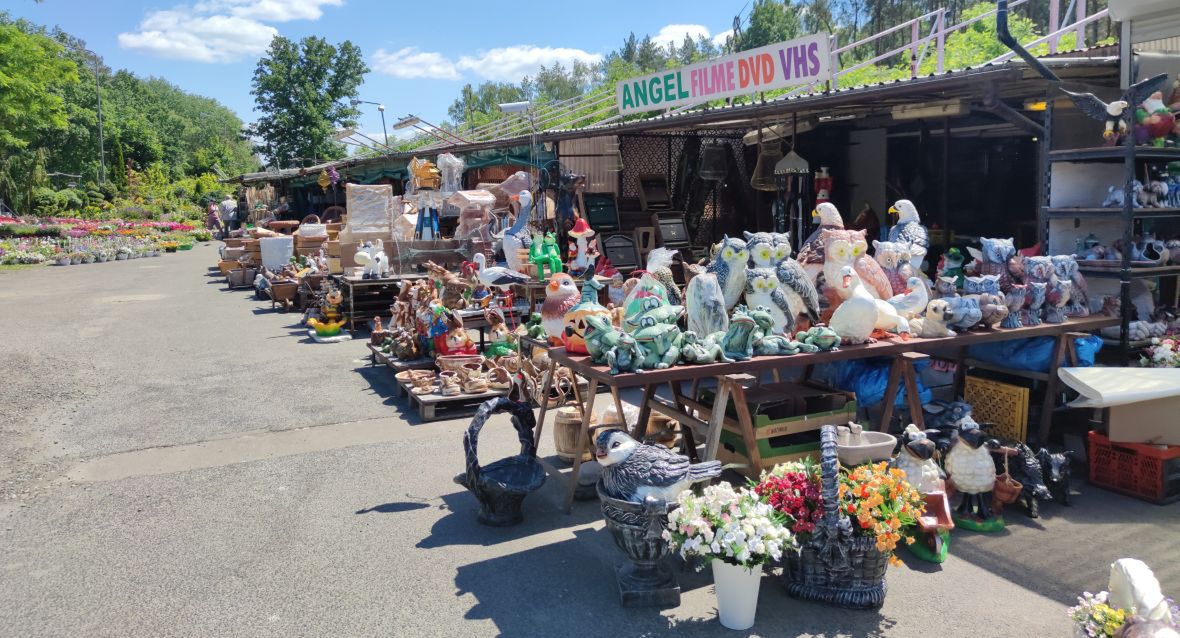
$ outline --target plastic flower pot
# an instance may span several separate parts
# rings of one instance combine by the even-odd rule
[[[734,565],[715,558],[711,563],[714,578],[719,620],[720,624],[728,629],[739,630],[749,629],[755,622],[762,571],[760,565],[751,568]]]
[[[58,266],[63,266],[70,265],[71,261],[70,257],[59,257],[54,259],[54,264]]]

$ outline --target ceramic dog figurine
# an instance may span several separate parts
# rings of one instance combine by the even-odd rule
[[[928,303],[924,317],[916,318],[909,321],[909,325],[912,336],[920,338],[930,338],[951,337],[957,334],[947,326],[947,322],[954,319],[954,315],[945,299],[935,299]]]

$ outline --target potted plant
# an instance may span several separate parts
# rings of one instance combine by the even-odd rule
[[[63,266],[70,265],[71,261],[70,253],[56,253],[53,258],[55,265],[59,266]]]
[[[69,254],[71,264],[82,264],[84,260],[84,255],[80,252],[74,251]]]
[[[727,482],[704,488],[701,497],[689,491],[682,492],[677,500],[678,508],[668,513],[668,526],[663,536],[684,558],[693,557],[712,564],[720,623],[729,629],[744,630],[754,625],[763,564],[798,550],[796,540],[785,524],[785,517],[759,498],[755,492],[744,488],[736,490]]]
[[[836,432],[833,426],[824,426],[821,435],[822,464],[798,463],[778,466],[763,479],[754,490],[779,512],[788,517],[789,525],[801,538],[801,552],[785,556],[783,573],[788,593],[794,597],[853,608],[873,609],[881,607],[885,593],[885,573],[889,564],[901,564],[894,553],[899,542],[912,543],[914,538],[903,534],[903,529],[915,524],[924,511],[924,499],[904,479],[904,473],[884,462],[841,470],[836,455]]]
[[[83,253],[83,263],[90,264],[95,262],[96,256],[94,252],[86,251],[88,252]]]

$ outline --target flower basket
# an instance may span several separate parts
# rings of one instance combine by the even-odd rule
[[[482,366],[486,357],[482,355],[439,355],[436,359],[436,364],[442,372],[451,371],[458,373],[467,365]]]
[[[63,257],[58,257],[54,259],[54,265],[61,266],[65,266],[70,265],[71,261],[70,257],[66,256],[61,256]]]
[[[856,609],[878,609],[883,604],[886,591],[885,575],[889,562],[887,554],[877,549],[876,542],[872,537],[856,535],[847,516],[839,512],[837,437],[835,425],[824,425],[821,431],[821,468],[824,514],[810,541],[803,545],[799,553],[785,553],[783,563],[783,575],[788,594],[796,598]]]
[[[1020,495],[1023,485],[1014,479],[1009,472],[1008,455],[1005,450],[1001,451],[1004,461],[1004,472],[997,476],[993,487],[992,510],[998,515],[1002,510],[1004,506],[1014,503]]]
[[[542,486],[546,478],[545,470],[537,460],[533,434],[535,419],[531,406],[501,397],[483,403],[465,433],[463,441],[467,471],[454,478],[455,482],[465,487],[475,495],[480,505],[478,522],[491,526],[508,526],[520,523],[523,519],[522,504],[525,497]],[[481,467],[477,453],[479,433],[492,414],[501,411],[509,412],[521,446],[520,453]]]

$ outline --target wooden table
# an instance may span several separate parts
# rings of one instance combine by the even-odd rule
[[[334,283],[342,290],[346,307],[343,311],[348,318],[349,332],[355,336],[358,323],[365,326],[370,319],[389,312],[389,307],[395,300],[401,283],[426,278],[423,274],[394,275],[386,278],[376,279],[365,279],[337,274],[331,276]]]
[[[563,348],[549,348],[551,365],[546,377],[543,395],[547,394],[557,366],[564,366],[589,382],[588,392],[574,394],[583,416],[582,429],[588,439],[596,428],[618,427],[622,424],[601,423],[591,428],[590,421],[599,384],[608,385],[619,414],[623,414],[618,391],[629,388],[642,388],[639,418],[631,435],[638,440],[642,440],[649,414],[654,410],[705,434],[705,460],[716,458],[722,428],[727,422],[741,432],[752,465],[760,466],[761,462],[745,392],[746,385],[762,373],[770,372],[777,378],[780,370],[802,367],[806,379],[815,365],[875,357],[892,357],[893,363],[884,397],[883,412],[878,429],[888,429],[898,385],[905,382],[911,419],[922,428],[922,408],[918,394],[915,363],[937,352],[953,351],[962,359],[968,346],[1043,336],[1058,337],[1048,376],[1048,397],[1052,397],[1059,366],[1071,333],[1088,332],[1117,323],[1118,319],[1109,317],[1074,318],[1062,324],[1045,324],[1014,329],[982,329],[953,337],[937,339],[892,338],[874,343],[842,346],[836,350],[785,356],[763,356],[741,362],[674,366],[667,369],[612,375],[608,367],[591,363],[588,356],[568,354]],[[682,394],[680,385],[686,381],[695,383],[708,378],[716,378],[718,383],[717,398],[710,407]],[[574,454],[573,470],[565,510],[570,511],[580,469],[582,454],[578,449]],[[665,384],[670,389],[673,400],[669,404],[655,397],[657,389]],[[547,407],[541,405],[535,439],[540,443]],[[737,420],[725,417],[729,400],[734,402]],[[1048,413],[1042,415],[1041,438],[1047,433]],[[708,421],[703,421],[694,413],[708,414]]]

